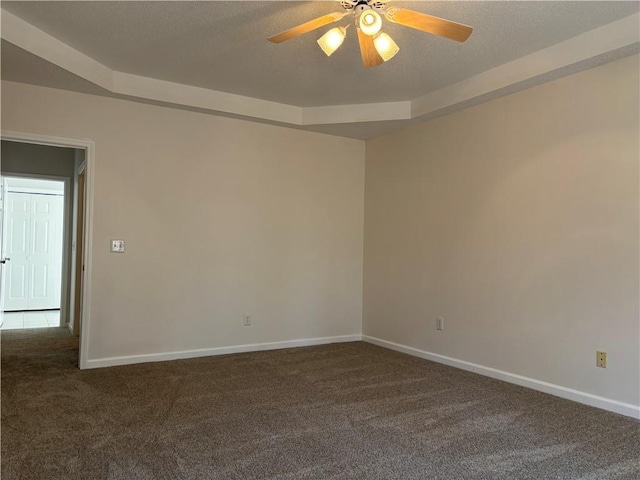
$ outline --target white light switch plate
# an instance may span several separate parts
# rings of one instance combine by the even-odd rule
[[[124,253],[125,251],[125,244],[124,240],[111,240],[111,252],[114,253]]]

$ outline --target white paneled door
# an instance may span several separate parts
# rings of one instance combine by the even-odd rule
[[[63,223],[63,195],[5,192],[5,229],[3,237],[3,254],[11,259],[5,264],[4,311],[60,309]]]
[[[2,241],[4,234],[4,211],[5,205],[4,182],[0,173],[0,329],[4,324],[4,300],[5,270],[6,258],[4,255],[4,242]]]

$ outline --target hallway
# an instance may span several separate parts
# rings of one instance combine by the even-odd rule
[[[60,310],[47,310],[43,311],[4,312],[3,321],[0,330],[30,329],[35,328],[60,327]]]

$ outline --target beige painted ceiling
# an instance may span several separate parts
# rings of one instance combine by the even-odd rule
[[[401,50],[395,58],[380,67],[366,68],[361,64],[354,30],[349,28],[346,42],[332,57],[326,57],[315,42],[330,26],[278,45],[267,42],[267,37],[295,25],[342,8],[337,1],[314,1],[112,2],[2,1],[2,9],[114,71],[303,108],[407,102],[441,90],[603,26],[636,14],[640,9],[640,2],[634,1],[470,1],[397,1],[393,4],[474,26],[474,32],[466,43],[459,43],[386,22],[384,28],[397,42]],[[127,98],[133,95],[106,89],[38,54],[13,43],[3,35],[2,79]],[[359,138],[368,138],[429,117],[423,114],[395,119],[379,114],[373,122],[355,115],[347,121],[325,121],[291,126]],[[538,76],[537,81],[518,82],[492,92],[494,96],[639,51],[637,43],[624,49],[614,49]],[[181,105],[177,107],[283,124],[287,121],[202,105]],[[168,104],[160,98],[145,98],[147,102]],[[479,100],[469,99],[457,104],[464,106]],[[337,24],[349,23],[349,16]]]

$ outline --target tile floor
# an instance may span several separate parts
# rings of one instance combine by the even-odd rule
[[[48,310],[46,311],[35,311],[13,312],[5,312],[1,330],[38,328],[55,327],[60,327],[60,310]]]

